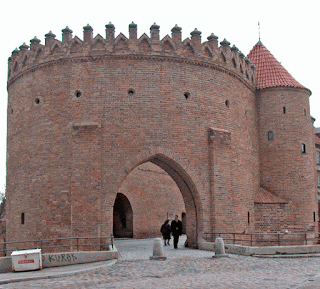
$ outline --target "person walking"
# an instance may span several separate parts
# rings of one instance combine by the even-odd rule
[[[182,222],[178,219],[178,215],[175,215],[175,221],[174,219],[171,223],[171,231],[173,236],[174,242],[174,248],[177,249],[178,247],[179,236],[181,236],[182,232]]]
[[[161,230],[160,230],[162,234],[164,241],[164,245],[167,246],[165,245],[170,245],[169,242],[171,238],[171,227],[169,223],[169,219],[168,221],[167,219],[161,227]]]

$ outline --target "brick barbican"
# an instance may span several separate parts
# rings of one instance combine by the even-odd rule
[[[311,92],[294,80],[259,41],[253,48],[247,58],[226,40],[218,43],[218,37],[212,34],[201,43],[201,32],[196,29],[182,42],[180,26],[173,27],[171,36],[159,37],[159,25],[152,24],[149,38],[145,33],[138,39],[136,23],[129,24],[129,39],[120,33],[115,39],[115,26],[110,23],[106,25],[106,39],[99,35],[93,38],[93,28],[89,25],[84,27],[83,40],[72,36],[72,29],[64,28],[61,42],[50,30],[43,46],[36,37],[13,52],[8,64],[7,200],[7,241],[14,241],[79,236],[102,236],[115,234],[114,227],[119,225],[131,237],[147,236],[159,234],[160,224],[170,215],[185,213],[184,222],[189,244],[195,246],[205,232],[281,232],[285,231],[317,233],[318,213],[315,174],[313,119],[309,113],[309,97]],[[136,176],[128,183],[131,173],[134,169]],[[154,185],[158,181],[162,188]]]

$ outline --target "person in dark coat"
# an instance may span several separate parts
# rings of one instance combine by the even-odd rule
[[[179,247],[177,247],[179,239],[179,235],[180,237],[182,233],[182,222],[178,219],[178,215],[175,215],[175,221],[174,219],[171,223],[171,231],[173,236],[174,242],[174,248],[176,249]]]
[[[160,230],[162,234],[164,241],[164,245],[167,246],[165,245],[170,245],[169,242],[171,238],[171,228],[169,223],[169,219],[168,221],[167,219],[161,227],[161,230]]]

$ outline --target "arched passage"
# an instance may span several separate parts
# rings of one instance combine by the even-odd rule
[[[167,173],[173,180],[179,189],[181,193],[184,202],[185,208],[185,231],[187,235],[188,241],[188,245],[192,247],[197,247],[198,225],[198,220],[197,205],[196,205],[199,200],[197,200],[197,193],[196,188],[191,178],[179,163],[168,157],[162,154],[156,154],[146,158],[143,160],[141,160],[131,167],[129,172],[127,172],[127,175],[135,168],[142,164],[149,162],[159,167]]]
[[[113,233],[114,237],[119,238],[132,238],[133,236],[133,214],[131,205],[128,199],[124,194],[118,193],[114,204],[113,211]]]
[[[122,183],[117,193],[121,193],[127,197],[131,204],[133,212],[133,238],[149,238],[158,237],[160,233],[160,227],[168,218],[170,222],[174,219],[174,215],[178,215],[182,219],[182,213],[185,213],[185,204],[181,193],[178,187],[172,178],[162,169],[158,166],[150,162],[146,162],[134,168],[127,176]]]

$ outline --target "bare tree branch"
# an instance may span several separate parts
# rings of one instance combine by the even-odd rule
[[[0,221],[3,217],[4,219],[5,214],[6,200],[5,194],[2,192],[0,192]]]

